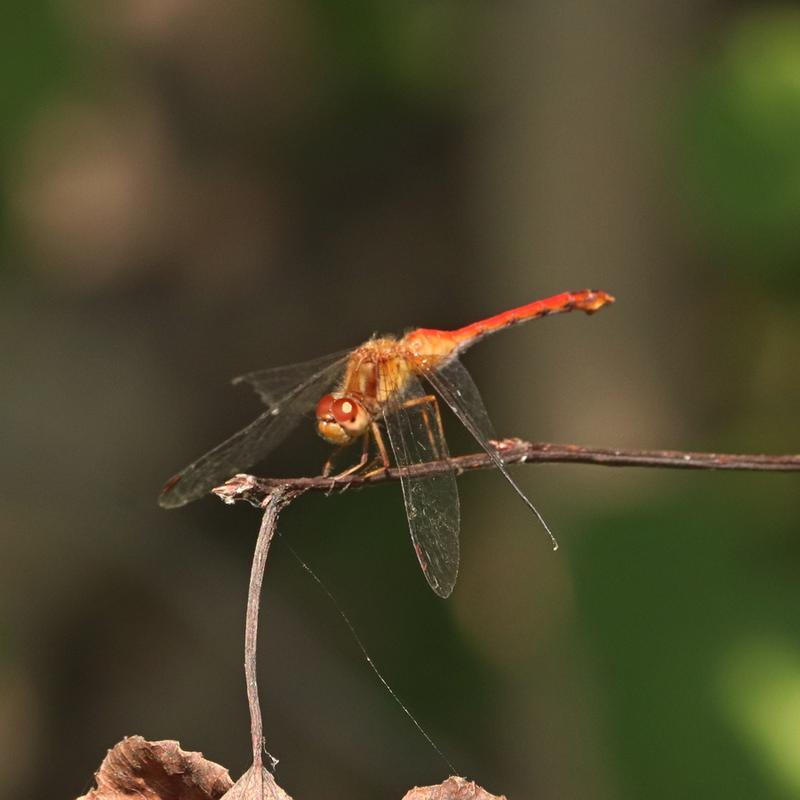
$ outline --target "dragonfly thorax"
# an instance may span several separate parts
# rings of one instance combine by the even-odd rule
[[[360,399],[353,395],[340,392],[324,395],[316,407],[317,430],[320,436],[331,444],[340,445],[347,445],[364,435],[371,421],[371,416]]]

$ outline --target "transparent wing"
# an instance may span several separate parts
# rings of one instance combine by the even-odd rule
[[[454,473],[450,471],[429,476],[401,475],[401,484],[412,542],[424,575],[434,592],[445,599],[451,594],[457,578],[459,563],[459,538],[460,516],[458,492]],[[446,459],[449,455],[437,414],[418,380],[413,377],[409,383],[384,410],[383,417],[397,467],[409,467],[426,461]]]
[[[305,367],[305,377],[284,392],[282,396],[269,402],[266,410],[250,424],[195,461],[167,482],[159,498],[159,504],[166,508],[178,507],[199,498],[233,475],[249,468],[261,460],[286,437],[298,423],[316,404],[338,377],[347,359],[347,355],[336,354],[295,368]],[[279,368],[251,374],[264,375],[294,368]],[[315,371],[309,365],[326,364]],[[269,396],[264,382],[265,391],[261,398]]]
[[[320,357],[309,361],[255,371],[236,377],[231,381],[235,385],[245,383],[249,384],[259,396],[266,406],[271,406],[308,379],[349,354],[352,350],[344,350],[339,352]]]
[[[525,503],[535,515],[549,536],[556,550],[558,546],[555,537],[539,511],[511,476],[496,449],[491,445],[490,440],[497,438],[477,387],[466,369],[457,358],[453,358],[439,369],[425,372],[425,377],[437,391],[475,439],[490,457],[498,469]]]

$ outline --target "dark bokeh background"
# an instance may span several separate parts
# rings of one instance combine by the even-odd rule
[[[591,286],[612,291],[619,303],[599,316],[548,319],[487,341],[466,358],[501,434],[609,446],[788,452],[800,450],[797,410],[800,391],[800,11],[795,4],[724,2],[539,3],[144,0],[7,1],[0,35],[0,343],[3,469],[0,478],[0,786],[7,797],[70,798],[83,792],[106,749],[126,734],[175,739],[240,773],[247,764],[249,744],[241,662],[244,602],[258,513],[206,500],[167,514],[154,501],[164,478],[257,414],[257,398],[226,383],[239,372],[309,358],[358,343],[375,331],[455,326],[556,291]],[[511,798],[800,797],[800,512],[797,477],[776,475],[686,474],[549,465],[515,471],[562,539],[558,554],[497,474],[463,476],[463,566],[454,596],[443,603],[425,585],[408,542],[398,486],[298,501],[284,516],[281,529],[336,595],[391,684],[462,772]],[[278,778],[295,797],[394,798],[412,784],[442,780],[446,770],[369,671],[339,616],[278,541],[270,558],[264,598],[260,670],[268,747],[281,761]],[[273,474],[313,474],[326,453],[309,425],[264,468]],[[470,446],[448,418],[455,452]]]

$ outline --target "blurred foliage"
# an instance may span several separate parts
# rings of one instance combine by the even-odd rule
[[[337,82],[358,96],[379,99],[400,111],[396,104],[411,101],[427,103],[440,114],[463,83],[463,76],[468,60],[465,56],[471,19],[469,5],[451,0],[416,0],[401,4],[360,0],[344,4],[335,0],[314,0],[324,38],[326,65]]]
[[[800,558],[793,498],[797,492],[790,477],[727,480],[705,475],[697,482],[684,481],[682,490],[653,503],[593,524],[575,552],[576,589],[587,636],[592,639],[610,735],[616,740],[623,796],[658,798],[682,796],[785,798],[797,796],[800,786],[792,761],[800,746],[796,718],[788,723],[800,683],[800,663],[782,652],[795,653],[800,642],[796,628],[800,599],[795,587]],[[790,703],[784,714],[776,713],[782,703]]]
[[[757,274],[784,289],[800,285],[800,61],[800,10],[790,6],[782,8],[765,8],[742,16],[725,32],[718,53],[710,59],[691,94],[684,147],[695,194],[695,210],[715,250],[745,275]]]
[[[9,0],[3,4],[3,15],[0,27],[0,75],[6,76],[0,85],[0,182],[7,181],[11,170],[16,166],[14,155],[35,114],[48,99],[52,99],[70,82],[72,75],[72,54],[57,4],[49,0],[36,0],[30,3],[23,0]],[[0,192],[0,256],[7,252],[13,230],[9,224],[6,192]],[[12,266],[9,257],[0,258],[0,277]]]
[[[4,5],[3,23],[0,27],[0,69],[5,77],[0,94],[0,125],[2,129],[0,157],[7,156],[11,148],[16,145],[20,132],[46,99],[54,97],[57,91],[67,85],[73,76],[71,50],[58,3],[48,0],[35,0],[29,3],[22,0],[8,0]]]

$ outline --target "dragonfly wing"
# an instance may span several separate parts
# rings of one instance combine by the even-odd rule
[[[325,366],[310,375],[287,391],[278,399],[272,400],[267,409],[251,423],[195,461],[167,482],[159,498],[159,504],[166,508],[178,507],[197,499],[233,475],[249,468],[261,460],[286,437],[300,421],[316,404],[322,395],[336,379],[348,356],[337,355],[332,362],[329,357]]]
[[[271,407],[294,389],[332,364],[337,362],[349,354],[352,350],[344,350],[339,352],[331,354],[305,362],[259,370],[236,377],[231,381],[235,385],[245,383],[250,385],[256,392],[267,407]]]
[[[470,433],[489,456],[503,476],[535,515],[553,542],[555,550],[558,546],[555,537],[541,514],[510,474],[501,457],[489,441],[497,438],[478,389],[467,370],[456,357],[437,370],[431,370],[424,373],[426,378],[436,390]]]
[[[412,542],[425,578],[435,593],[444,598],[451,594],[457,578],[459,563],[459,536],[460,516],[458,492],[454,473],[450,471],[428,476],[401,474],[401,484]],[[384,409],[383,418],[397,467],[410,467],[426,461],[446,459],[449,455],[436,413],[430,402],[420,402],[427,396],[417,378],[413,378],[403,392],[391,405]]]

